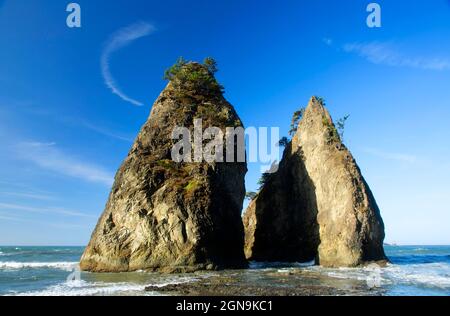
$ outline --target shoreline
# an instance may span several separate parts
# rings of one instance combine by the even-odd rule
[[[227,270],[205,278],[200,278],[191,282],[176,284],[170,284],[159,286],[155,285],[146,287],[145,291],[154,293],[158,295],[175,296],[230,296],[234,297],[245,296],[256,296],[260,297],[271,296],[382,296],[384,291],[378,288],[369,288],[365,281],[351,280],[347,280],[325,275],[319,272],[307,271],[301,268],[295,268],[281,269],[272,268],[270,269],[248,270]]]

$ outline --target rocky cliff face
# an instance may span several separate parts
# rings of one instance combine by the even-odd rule
[[[384,226],[377,204],[353,157],[341,142],[329,113],[318,99],[312,98],[298,127],[297,133],[286,150],[278,172],[272,176],[248,209],[243,220],[246,231],[245,252],[248,259],[274,261],[284,260],[293,261],[305,261],[315,258],[318,264],[329,267],[356,266],[369,262],[386,260],[383,248]]]
[[[202,117],[204,130],[210,126],[224,127],[243,126],[233,107],[223,98],[220,87],[206,66],[195,63],[178,65],[177,74],[155,102],[148,120],[142,128],[127,157],[118,171],[105,209],[92,235],[91,240],[82,257],[80,265],[82,270],[100,272],[118,272],[139,270],[182,271],[192,271],[202,269],[233,268],[246,267],[246,262],[243,251],[244,233],[240,214],[245,193],[244,177],[247,170],[246,163],[202,163],[173,162],[171,152],[174,142],[171,134],[175,126],[186,126],[192,131],[194,119]]]
[[[319,237],[314,189],[310,179],[306,175],[305,167],[300,151],[291,150],[290,144],[285,151],[277,173],[271,175],[257,196],[250,204],[244,215],[245,239],[245,253],[247,258],[255,261],[304,262],[314,260],[319,242]]]

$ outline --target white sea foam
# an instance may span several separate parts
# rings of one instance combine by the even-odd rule
[[[374,286],[379,287],[385,285],[396,285],[400,284],[432,288],[450,289],[450,265],[446,263],[431,263],[427,264],[392,265],[390,265],[384,268],[374,265],[362,268],[350,268],[330,269],[318,267],[309,268],[332,277],[344,279],[351,279],[365,281],[370,287]]]
[[[78,266],[78,262],[16,262],[12,261],[10,262],[0,262],[0,270],[10,270],[33,269],[40,269],[45,268],[58,269],[67,271],[71,271]]]
[[[70,281],[49,287],[44,290],[20,293],[11,293],[11,295],[18,296],[105,296],[134,295],[155,296],[159,295],[158,293],[145,291],[146,286],[153,286],[160,287],[191,282],[198,279],[193,277],[176,277],[168,279],[166,282],[151,284],[143,284],[124,282],[111,283],[97,282],[89,282],[82,280]]]
[[[431,263],[427,264],[413,264],[405,266],[395,265],[388,268],[386,272],[387,276],[392,280],[398,283],[414,284],[429,287],[436,287],[446,289],[450,289],[450,265],[446,263]]]
[[[170,281],[154,284],[150,284],[145,286],[153,286],[159,288],[166,287],[164,286],[183,284],[190,283],[198,279],[194,278],[183,278],[176,281]]]
[[[3,253],[5,252],[0,253],[0,256],[7,257],[12,256],[16,256],[26,254],[30,253],[29,252],[23,251],[16,251],[18,252],[13,252]]]
[[[40,291],[20,293],[14,295],[21,296],[82,296],[117,295],[121,293],[128,293],[132,294],[138,292],[143,292],[145,295],[145,285],[129,283],[90,283],[83,281],[71,281],[65,283],[49,287],[46,289]]]

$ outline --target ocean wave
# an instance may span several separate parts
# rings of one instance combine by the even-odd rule
[[[3,257],[10,256],[17,256],[31,254],[33,253],[29,252],[19,251],[17,252],[10,252],[4,253],[3,251],[0,255],[1,256],[5,256]]]
[[[377,265],[372,265],[362,268],[345,268],[333,269],[317,267],[311,268],[329,276],[344,279],[352,279],[366,282],[371,287],[381,287],[385,285],[400,285],[398,284],[408,285],[431,288],[450,289],[450,265],[446,263],[428,263],[425,264],[395,265],[391,264],[384,268]]]
[[[13,262],[0,262],[0,270],[10,270],[33,269],[40,269],[44,268],[57,269],[68,271],[72,271],[78,266],[78,262],[17,262],[11,261]]]
[[[11,251],[5,252],[0,252],[0,256],[47,256],[47,257],[51,256],[76,255],[81,255],[79,252],[71,250],[55,250],[50,251],[44,250],[46,251],[25,250],[15,250]]]
[[[192,277],[184,276],[180,277],[176,277],[170,278],[164,282],[162,282],[151,284],[145,285],[148,286],[152,286],[160,288],[165,286],[183,284],[189,283],[214,276],[214,274],[206,274],[202,276]]]
[[[98,296],[113,295],[123,293],[127,293],[132,294],[138,292],[143,292],[145,295],[145,285],[129,283],[106,283],[102,284],[90,283],[83,281],[72,281],[57,285],[39,291],[11,294],[14,296]]]
[[[390,266],[386,273],[389,278],[398,283],[418,285],[429,287],[436,287],[444,289],[450,289],[450,265],[445,263],[430,263],[426,264],[416,264],[404,266]]]
[[[148,292],[144,290],[148,286],[152,286],[161,287],[169,285],[173,285],[187,283],[197,280],[195,277],[180,277],[176,279],[170,279],[165,282],[150,284],[143,284],[124,282],[111,283],[95,282],[89,282],[82,280],[70,281],[49,287],[43,290],[20,293],[11,293],[12,296],[106,296],[133,295],[156,296],[161,295],[155,292]]]

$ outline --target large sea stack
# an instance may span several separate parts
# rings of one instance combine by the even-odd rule
[[[193,136],[194,119],[202,119],[203,130],[211,126],[219,127],[225,134],[225,127],[240,127],[242,123],[234,109],[223,97],[222,88],[214,78],[215,63],[209,59],[203,64],[180,61],[165,74],[170,82],[155,102],[149,118],[138,135],[127,157],[118,171],[106,208],[101,216],[89,243],[82,257],[80,266],[82,270],[98,272],[119,272],[141,270],[154,270],[169,272],[227,268],[241,268],[247,266],[243,250],[244,234],[241,213],[245,191],[244,179],[247,169],[246,162],[173,162],[171,151],[176,142],[171,137],[175,127],[188,127]]]
[[[246,212],[244,219],[246,233],[245,252],[248,259],[262,261],[304,261],[315,260],[317,264],[328,267],[351,267],[373,262],[386,260],[383,247],[384,233],[384,225],[376,202],[369,187],[349,150],[344,146],[332,120],[321,99],[313,97],[310,101],[299,124],[297,131],[292,141],[287,147],[277,173],[270,176],[258,195],[252,202]]]

